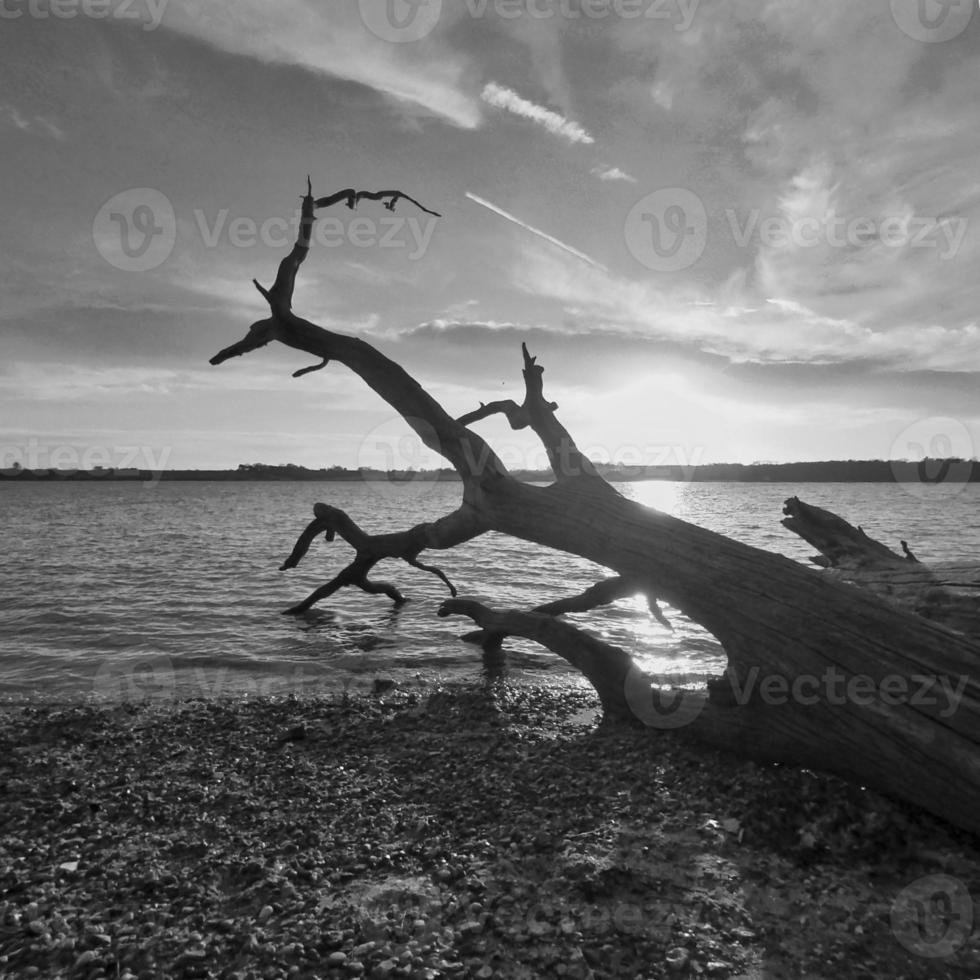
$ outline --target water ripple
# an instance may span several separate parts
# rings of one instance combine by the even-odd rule
[[[266,689],[270,683],[339,685],[368,680],[376,673],[479,676],[481,652],[458,638],[470,628],[464,620],[440,620],[435,613],[447,592],[432,575],[387,562],[379,575],[396,581],[411,601],[396,611],[382,598],[344,591],[300,618],[280,614],[343,567],[352,553],[344,543],[317,541],[301,568],[283,574],[277,570],[319,499],[344,508],[368,531],[393,530],[446,513],[459,503],[459,487],[427,485],[385,491],[359,484],[167,483],[148,488],[138,484],[10,483],[0,484],[9,545],[0,574],[0,696],[78,697],[101,693],[107,678],[163,662],[173,689],[186,694]],[[904,537],[922,560],[974,558],[980,538],[977,486],[932,504],[891,485],[860,484],[807,486],[649,483],[623,486],[624,494],[745,542],[806,562],[813,549],[779,526],[783,499],[795,494],[845,516],[893,547]],[[435,559],[465,595],[499,606],[530,607],[588,587],[606,573],[588,561],[491,533]],[[637,655],[647,668],[664,672],[717,672],[724,660],[716,640],[672,609],[665,610],[676,630],[671,634],[649,616],[641,599],[625,599],[609,608],[569,619]],[[566,673],[563,662],[529,643],[513,641],[512,665],[533,672]]]

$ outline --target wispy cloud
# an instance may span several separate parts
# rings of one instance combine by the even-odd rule
[[[26,117],[14,106],[8,104],[0,106],[0,122],[13,126],[19,130],[37,135],[41,135],[58,140],[65,140],[65,134],[62,129],[45,117],[39,116]]]
[[[831,365],[859,361],[884,365],[899,373],[913,365],[922,370],[953,372],[980,372],[980,327],[975,323],[954,327],[905,323],[875,329],[849,318],[827,316],[791,299],[761,299],[743,283],[733,282],[723,289],[706,292],[664,289],[649,283],[616,276],[603,269],[583,269],[536,246],[525,247],[513,267],[513,284],[526,293],[559,301],[566,308],[566,328],[576,322],[584,332],[601,331],[623,332],[675,341],[705,353],[721,356],[736,364],[797,364]]]
[[[563,137],[573,143],[594,144],[594,139],[580,125],[551,110],[545,108],[525,99],[515,92],[491,81],[484,88],[481,96],[483,100],[494,107],[504,109],[514,114],[528,119],[542,126],[553,134]]]
[[[599,263],[583,252],[565,243],[543,231],[532,226],[493,204],[467,191],[466,197],[481,206],[504,218],[536,236],[598,269],[608,271]]]
[[[369,33],[359,16],[357,3],[310,4],[304,0],[279,0],[272,6],[264,0],[211,0],[206,6],[195,0],[169,0],[163,22],[164,27],[194,37],[229,53],[253,57],[266,62],[289,64],[363,84],[393,99],[418,106],[462,128],[475,128],[480,122],[479,104],[464,86],[468,61],[457,53],[444,48],[434,37],[417,44],[393,45]]]
[[[598,165],[591,170],[592,175],[596,176],[600,181],[619,181],[637,184],[636,178],[617,167],[606,167],[603,165]]]

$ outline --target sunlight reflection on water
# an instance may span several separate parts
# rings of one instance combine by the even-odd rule
[[[138,663],[166,664],[180,693],[333,689],[352,682],[366,683],[379,672],[405,677],[479,677],[481,669],[479,650],[458,641],[468,627],[462,620],[441,620],[434,614],[447,592],[434,577],[395,562],[382,563],[378,577],[392,579],[412,601],[397,610],[384,598],[344,591],[299,619],[279,614],[339,570],[351,553],[345,544],[317,542],[300,568],[284,574],[277,570],[319,499],[345,509],[368,531],[394,530],[447,513],[459,500],[458,484],[375,487],[349,483],[163,483],[153,487],[124,483],[5,483],[0,488],[9,544],[0,575],[0,690],[5,697],[81,697],[98,690],[107,672]],[[792,494],[840,513],[890,545],[905,537],[922,560],[974,557],[980,540],[976,484],[936,505],[888,484],[689,484],[649,482],[619,487],[630,498],[751,544],[806,562],[812,549],[780,526],[782,502]],[[464,594],[499,607],[528,607],[580,591],[609,572],[578,558],[491,533],[450,552],[432,556]],[[714,673],[723,666],[723,653],[710,635],[666,605],[673,633],[651,618],[642,599],[632,598],[572,620],[636,655],[645,668],[657,673]],[[520,671],[557,678],[571,676],[558,658],[531,644],[514,641],[511,664]]]

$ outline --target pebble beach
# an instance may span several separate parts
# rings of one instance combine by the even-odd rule
[[[154,980],[161,977],[263,980],[358,977],[489,978],[874,978],[941,980],[980,977],[980,945],[973,933],[971,896],[980,896],[980,843],[928,816],[832,777],[747,763],[691,744],[681,734],[603,727],[592,691],[527,684],[476,683],[319,698],[196,700],[175,703],[40,705],[4,709],[0,739],[0,977]],[[948,907],[928,908],[929,922],[918,921],[916,900],[957,882]]]

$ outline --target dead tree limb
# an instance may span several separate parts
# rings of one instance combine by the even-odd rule
[[[873,592],[888,602],[980,641],[980,564],[963,562],[922,563],[912,553],[906,541],[901,541],[902,556],[867,535],[861,526],[856,528],[835,514],[792,498],[785,502],[783,525],[817,548],[822,554],[811,558],[812,562],[826,569],[828,574]]]
[[[543,393],[543,369],[529,353],[526,344],[521,344],[524,362],[525,400],[520,406],[511,400],[498,401],[487,404],[482,403],[480,408],[458,419],[464,426],[496,414],[504,414],[512,428],[516,430],[530,427],[540,439],[547,453],[551,468],[557,480],[579,477],[591,477],[601,481],[591,461],[580,451],[569,433],[556,418],[557,403],[547,401]]]
[[[568,613],[583,613],[608,605],[618,600],[632,596],[643,591],[642,584],[622,577],[616,577],[600,582],[579,594],[534,607],[530,612],[554,616],[559,616]],[[485,650],[498,649],[506,638],[506,633],[490,633],[480,630],[466,634],[461,638],[466,642],[481,644]],[[654,597],[648,595],[646,599],[649,610],[659,623],[672,632],[673,627],[663,613]]]
[[[271,317],[252,325],[245,339],[215,355],[214,364],[274,341],[348,367],[400,414],[426,446],[445,457],[463,480],[463,506],[425,532],[361,537],[347,524],[332,517],[335,533],[348,532],[358,560],[392,556],[417,558],[423,547],[451,547],[490,529],[586,558],[639,585],[644,594],[662,598],[715,635],[726,651],[729,699],[686,693],[679,704],[692,715],[679,730],[746,754],[833,771],[922,806],[963,827],[980,833],[980,642],[789,559],[757,549],[627,500],[599,477],[554,414],[553,404],[544,398],[541,368],[524,348],[525,403],[529,425],[544,445],[556,480],[550,487],[526,485],[513,478],[487,443],[463,422],[451,416],[402,368],[362,340],[322,329],[291,311],[294,278],[306,256],[316,205],[309,186],[303,200],[301,235],[270,290],[260,290],[269,302]],[[623,659],[590,645],[583,666],[608,700],[619,684],[627,684],[629,708],[647,721],[651,686],[635,673],[622,678]],[[547,616],[532,625],[543,637],[574,636],[578,631]],[[494,620],[468,606],[494,628],[517,635],[524,620]]]
[[[473,600],[451,598],[439,607],[438,616],[464,615],[473,620],[485,634],[492,636],[516,635],[538,642],[561,656],[584,675],[596,689],[606,714],[619,720],[631,720],[635,718],[625,698],[627,676],[634,667],[632,659],[625,651],[597,639],[545,613],[516,611],[496,612]]]
[[[396,558],[440,578],[453,596],[457,595],[456,588],[442,570],[419,561],[418,554],[427,549],[448,549],[471,539],[485,530],[476,512],[470,506],[465,505],[435,522],[420,524],[404,532],[371,535],[363,531],[343,510],[318,502],[314,507],[315,518],[300,535],[290,555],[280,567],[280,571],[296,567],[306,555],[314,540],[322,534],[329,543],[339,536],[355,550],[355,560],[329,582],[317,589],[302,602],[284,612],[295,615],[305,612],[318,602],[344,587],[353,586],[370,593],[387,595],[398,605],[407,600],[393,584],[369,580],[368,574],[379,561],[389,558]]]

